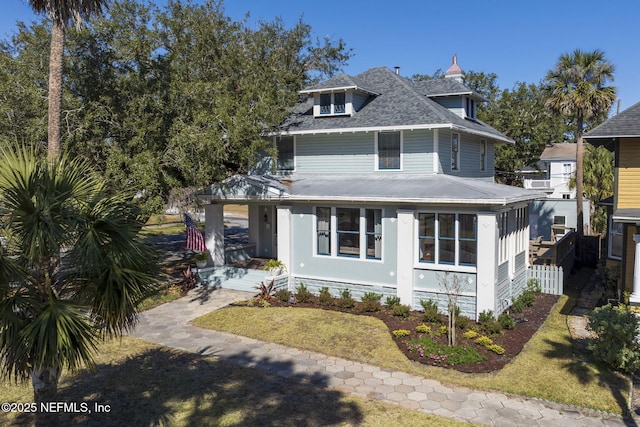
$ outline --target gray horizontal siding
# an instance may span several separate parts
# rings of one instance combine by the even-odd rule
[[[374,132],[366,133],[358,133],[319,135],[300,135],[296,137],[296,173],[323,173],[327,174],[338,173],[369,173],[374,171]]]
[[[403,131],[403,171],[409,173],[432,173],[433,169],[433,132],[426,130],[417,130],[413,131]]]

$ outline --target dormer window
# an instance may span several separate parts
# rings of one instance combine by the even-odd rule
[[[465,111],[467,119],[468,118],[474,120],[476,119],[476,107],[475,100],[469,97],[466,97]]]
[[[334,93],[324,93],[320,94],[320,115],[338,115],[346,113],[346,99],[345,92],[336,92]]]

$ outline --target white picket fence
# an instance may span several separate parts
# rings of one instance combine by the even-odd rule
[[[541,265],[533,265],[528,268],[528,279],[537,279],[541,287],[541,292],[544,293],[556,295],[563,295],[563,284],[564,278],[562,266],[549,265],[551,266]]]

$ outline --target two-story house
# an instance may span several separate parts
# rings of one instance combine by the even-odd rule
[[[608,234],[610,251],[622,260],[622,290],[631,292],[630,302],[635,305],[640,305],[640,103],[637,103],[585,134],[585,138],[593,145],[603,145],[615,153],[615,164],[613,210]]]
[[[273,140],[278,153],[270,172],[231,177],[199,197],[206,202],[206,242],[216,266],[224,263],[222,205],[230,203],[249,203],[249,241],[256,245],[256,256],[277,258],[286,264],[289,290],[302,283],[315,292],[327,286],[334,296],[347,287],[356,298],[369,291],[400,297],[402,303],[418,308],[420,299],[435,299],[443,309],[446,305],[441,279],[446,272],[458,275],[465,287],[458,300],[462,313],[476,319],[479,313],[489,309],[497,314],[505,310],[525,286],[528,257],[528,203],[540,194],[494,182],[494,146],[513,141],[476,118],[476,105],[486,100],[462,84],[462,73],[455,60],[443,79],[415,82],[383,67],[371,69],[355,76],[343,74],[301,91],[302,98]]]
[[[539,191],[546,191],[547,197],[531,202],[530,207],[530,238],[534,239],[541,236],[546,241],[557,240],[565,234],[569,229],[577,229],[576,189],[570,186],[571,179],[575,176],[577,144],[572,143],[550,144],[546,146],[541,155],[538,163],[545,174],[541,179],[523,179],[524,188]],[[589,231],[590,217],[590,201],[585,199],[583,203],[584,220],[584,229]]]

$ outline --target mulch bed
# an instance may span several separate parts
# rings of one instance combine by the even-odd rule
[[[522,313],[513,313],[517,323],[514,329],[503,330],[501,334],[489,336],[493,342],[505,348],[505,353],[501,355],[495,353],[462,337],[463,330],[458,329],[457,336],[457,344],[468,343],[487,359],[477,363],[453,366],[436,363],[430,359],[409,351],[405,343],[409,339],[417,337],[415,327],[423,323],[421,311],[411,311],[408,318],[393,316],[391,310],[384,308],[377,312],[363,312],[357,307],[353,309],[343,309],[333,306],[323,306],[314,301],[310,303],[297,303],[292,307],[312,308],[337,311],[361,315],[367,315],[375,317],[383,321],[389,329],[390,333],[394,330],[403,329],[411,331],[411,337],[396,338],[392,336],[399,348],[408,359],[421,363],[440,366],[464,372],[473,373],[491,372],[499,370],[519,354],[523,347],[544,322],[559,297],[555,295],[537,294],[533,306],[524,308]],[[434,334],[434,339],[441,343],[446,344],[448,336]],[[290,304],[273,299],[270,302],[272,306],[293,306]],[[439,325],[431,325],[433,330],[437,329]]]

